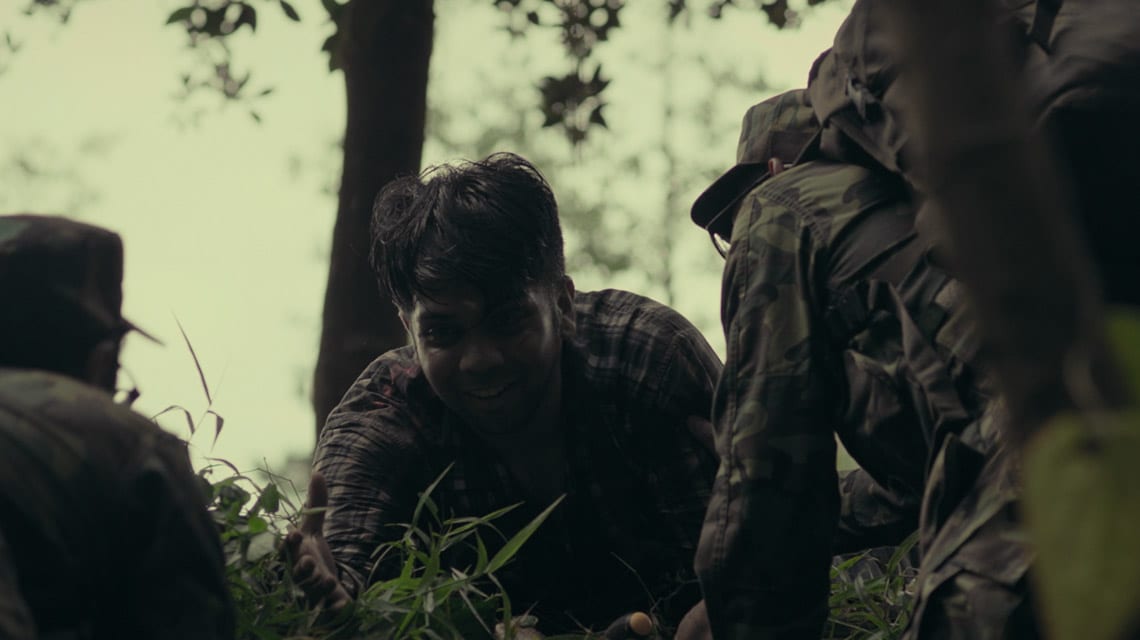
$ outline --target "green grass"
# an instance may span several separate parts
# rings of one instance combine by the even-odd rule
[[[237,637],[241,640],[322,640],[424,638],[490,638],[495,625],[518,616],[495,574],[509,563],[558,503],[554,503],[522,530],[507,540],[493,523],[511,508],[478,517],[445,518],[430,496],[440,478],[421,494],[411,523],[403,524],[400,538],[377,549],[374,558],[400,566],[398,576],[371,585],[350,607],[334,616],[307,607],[300,589],[292,583],[290,570],[281,550],[283,535],[300,520],[302,509],[293,483],[262,468],[255,478],[218,459],[198,473],[209,500],[209,509],[222,537],[228,582],[237,610]],[[833,566],[829,618],[822,637],[861,640],[888,640],[899,637],[909,615],[912,597],[908,590],[915,573],[903,560],[914,541],[913,536],[888,559],[856,556]],[[462,546],[474,550],[475,564],[464,567],[445,566],[446,551]],[[489,553],[486,536],[505,541],[496,553]],[[872,569],[870,573],[853,571],[858,566]],[[558,638],[590,638],[584,635]]]
[[[285,534],[302,516],[299,494],[292,481],[263,468],[253,478],[225,460],[214,459],[197,473],[224,546],[226,578],[236,607],[237,640],[365,640],[491,638],[496,624],[510,626],[528,616],[515,616],[509,598],[496,578],[496,572],[510,562],[560,501],[556,501],[509,540],[494,527],[494,522],[514,506],[480,517],[444,518],[430,496],[443,474],[420,495],[411,523],[402,524],[403,535],[375,550],[375,559],[396,563],[401,569],[397,577],[371,585],[354,603],[334,616],[307,607],[301,590],[294,584],[281,545]],[[901,636],[914,602],[910,587],[916,572],[903,560],[917,539],[914,534],[886,561],[855,555],[832,568],[829,616],[822,637],[861,640],[891,640]],[[196,422],[184,407],[171,406],[152,418],[174,411],[184,414],[191,435],[206,418],[213,418],[215,443],[225,422],[213,409],[213,400],[202,368],[188,336],[179,325],[209,405]],[[468,546],[476,552],[476,564],[465,567],[445,566],[444,553],[455,546]],[[490,533],[505,541],[496,553],[489,554],[482,535]],[[551,636],[549,640],[598,637],[586,634]],[[870,573],[853,571],[857,565],[874,568]]]
[[[376,549],[375,560],[396,563],[400,570],[396,577],[373,584],[347,609],[333,616],[307,607],[301,590],[294,584],[281,545],[285,533],[299,522],[302,512],[290,481],[263,470],[266,480],[259,482],[221,460],[199,471],[199,477],[209,498],[209,511],[219,529],[224,550],[227,580],[237,609],[237,637],[243,640],[311,640],[426,638],[491,638],[495,625],[514,618],[510,601],[497,579],[495,573],[507,565],[560,501],[556,501],[519,532],[505,539],[493,524],[513,506],[481,517],[443,518],[430,495],[441,477],[420,495],[412,523],[401,525],[401,537]],[[475,551],[476,564],[464,568],[444,566],[445,551],[464,545]],[[494,554],[489,553],[485,538],[489,534],[505,541]]]
[[[917,531],[894,550],[878,550],[853,556],[833,565],[831,573],[831,589],[829,603],[830,614],[824,629],[823,638],[842,638],[854,640],[892,640],[900,637],[909,619],[913,606],[914,595],[911,589],[918,571],[906,560],[917,541]],[[882,551],[891,551],[884,561]]]

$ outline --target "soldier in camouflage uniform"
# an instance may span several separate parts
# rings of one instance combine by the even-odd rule
[[[977,341],[960,284],[934,264],[914,235],[914,208],[897,176],[861,166],[819,160],[794,162],[801,148],[809,158],[819,129],[803,91],[792,91],[753,107],[745,118],[736,165],[694,205],[694,219],[731,234],[722,290],[722,316],[728,349],[725,368],[713,401],[720,465],[696,558],[714,638],[818,638],[828,609],[828,571],[832,554],[897,542],[918,527],[922,560],[917,585],[917,607],[907,632],[911,638],[996,638],[1032,634],[1025,585],[1030,555],[1016,535],[1016,476],[997,434],[1002,414],[977,366]],[[836,469],[836,435],[863,469],[839,479]]]
[[[233,637],[233,613],[224,578],[220,545],[183,442],[112,399],[120,341],[133,326],[121,317],[122,244],[116,233],[54,216],[0,216],[0,637],[6,640],[134,638],[212,639]]]

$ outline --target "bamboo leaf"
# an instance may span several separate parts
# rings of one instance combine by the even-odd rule
[[[450,464],[436,477],[420,495],[413,513],[411,524],[418,525],[421,513],[425,506],[430,505],[429,510],[436,514],[434,503],[430,497],[442,480],[450,471],[454,465]]]
[[[184,329],[176,316],[175,321],[178,328],[191,355],[200,380],[201,385],[204,391],[209,405],[213,405],[212,397],[202,367],[194,349]]]
[[[167,25],[180,22],[188,22],[195,8],[194,6],[186,6],[175,10],[170,14],[165,23]]]
[[[290,3],[285,0],[278,0],[283,11],[288,18],[293,21],[300,21],[301,18],[296,10]]]
[[[262,491],[258,500],[258,504],[266,513],[275,514],[279,509],[282,496],[276,484],[270,482]]]
[[[1024,450],[1024,511],[1038,556],[1033,576],[1051,638],[1058,640],[1115,640],[1135,631],[1140,620],[1140,511],[1140,474],[1136,473],[1136,462],[1140,457],[1140,411],[1058,416],[1036,433]]]
[[[196,426],[190,412],[181,406],[171,405],[150,417],[151,421],[154,422],[163,415],[172,412],[180,412],[185,417],[190,435],[193,436],[196,430]]]
[[[213,442],[215,445],[219,437],[224,425],[224,417],[211,409],[207,409],[206,415],[213,415],[215,424]]]
[[[1126,379],[1127,388],[1131,391],[1133,404],[1140,405],[1140,313],[1135,308],[1125,307],[1116,307],[1108,309],[1106,331],[1111,345],[1115,351],[1123,373]]]
[[[510,539],[504,545],[492,558],[489,562],[487,568],[487,573],[493,573],[506,564],[518,551],[563,500],[565,495],[558,498],[534,519]]]
[[[477,555],[477,562],[474,573],[481,574],[485,571],[489,561],[487,549],[480,536],[476,535]]]

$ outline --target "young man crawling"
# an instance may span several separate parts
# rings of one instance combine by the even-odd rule
[[[433,496],[444,515],[479,516],[522,502],[497,523],[508,538],[561,495],[566,497],[500,576],[518,611],[531,606],[544,633],[604,627],[627,611],[652,611],[668,629],[701,599],[691,565],[716,468],[708,417],[721,362],[697,329],[674,310],[633,293],[615,290],[579,293],[566,273],[557,207],[549,185],[533,165],[513,154],[495,154],[481,161],[430,170],[421,177],[396,180],[379,195],[374,212],[371,261],[382,286],[389,291],[411,336],[411,345],[385,353],[368,366],[329,417],[316,450],[310,506],[329,506],[289,536],[296,576],[312,598],[334,608],[344,605],[372,582],[389,577],[390,567],[373,565],[372,551],[402,533],[392,524],[409,522],[420,491],[450,466]]]

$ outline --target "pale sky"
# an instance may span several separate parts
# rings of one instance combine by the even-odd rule
[[[63,213],[121,233],[126,248],[125,315],[165,341],[165,347],[129,337],[122,362],[144,393],[135,407],[148,416],[178,404],[200,418],[208,406],[175,319],[184,327],[200,359],[225,429],[215,445],[202,432],[190,440],[196,457],[219,456],[248,468],[264,458],[273,465],[288,455],[307,455],[313,445],[313,419],[307,396],[316,355],[327,254],[337,202],[324,188],[339,174],[339,156],[333,147],[343,128],[344,97],[341,75],[329,73],[320,45],[329,32],[318,0],[295,0],[303,22],[286,22],[273,3],[259,3],[259,29],[233,42],[239,61],[253,71],[252,86],[273,86],[273,94],[249,103],[219,106],[220,99],[203,96],[189,104],[176,101],[180,74],[196,67],[178,28],[161,26],[178,3],[149,0],[90,0],[79,3],[69,25],[61,26],[46,15],[27,18],[20,13],[29,0],[0,0],[0,26],[21,48],[16,54],[0,53],[0,212]],[[611,128],[574,153],[553,130],[538,135],[544,150],[574,165],[551,178],[561,200],[570,188],[586,194],[607,179],[618,225],[628,215],[666,216],[678,247],[669,258],[677,277],[675,307],[692,319],[723,354],[719,325],[720,263],[703,232],[688,222],[688,207],[701,187],[686,188],[678,211],[662,211],[663,185],[652,183],[662,159],[652,148],[662,129],[662,55],[663,22],[648,14],[665,3],[642,0],[623,11],[623,28],[598,51],[611,83],[606,114]],[[674,36],[673,61],[680,61],[671,77],[677,105],[695,104],[718,83],[692,68],[697,56],[708,58],[710,66],[763,77],[772,90],[719,95],[709,113],[678,113],[672,148],[722,171],[732,165],[740,120],[747,107],[779,90],[803,85],[811,60],[828,45],[848,6],[841,1],[810,10],[798,31],[778,32],[765,25],[758,10],[732,10],[720,24],[701,19]],[[448,124],[451,138],[475,139],[485,119],[520,114],[542,122],[527,83],[564,68],[560,50],[543,34],[510,44],[488,0],[437,0],[437,31],[429,99],[440,111],[479,108],[478,119]],[[608,281],[588,271],[575,275],[579,290],[614,286],[660,296],[638,273]],[[517,85],[521,102],[504,103],[482,86],[488,76]],[[65,179],[28,178],[11,164],[19,156],[44,171],[72,175]],[[615,157],[637,157],[643,172],[629,176],[602,166]],[[426,164],[454,159],[449,149],[431,140],[425,147]],[[185,419],[169,413],[159,422],[180,435],[186,435]],[[503,62],[526,55],[525,70]],[[248,113],[252,107],[262,118],[259,126]]]

